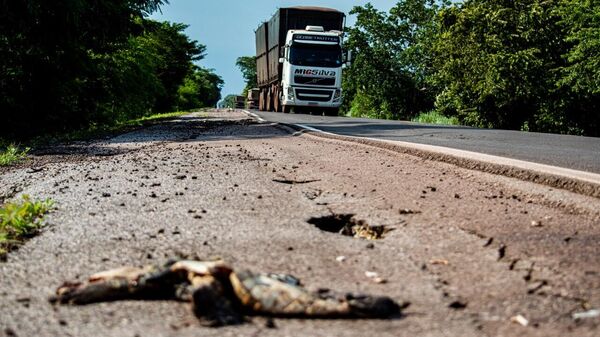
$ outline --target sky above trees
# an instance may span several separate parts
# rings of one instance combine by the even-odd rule
[[[194,0],[170,0],[170,4],[162,7],[162,12],[155,13],[150,17],[159,20],[165,20],[184,23],[189,25],[186,31],[190,38],[198,41],[207,46],[207,56],[201,63],[204,67],[213,68],[224,79],[225,83],[222,93],[222,97],[231,94],[242,93],[245,83],[241,72],[236,66],[236,59],[241,56],[250,56],[255,54],[254,31],[262,21],[268,20],[278,7],[303,6],[318,6],[335,8],[348,14],[352,7],[372,3],[374,7],[380,10],[388,11],[396,2],[388,0],[361,0],[357,1],[337,0],[315,0],[311,1],[285,0],[262,0],[258,1],[236,0],[202,1]],[[356,18],[349,16],[347,24],[353,24]]]

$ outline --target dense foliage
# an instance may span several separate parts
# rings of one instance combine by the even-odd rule
[[[369,5],[354,8],[352,14],[357,15],[357,25],[348,31],[347,47],[354,51],[355,61],[343,80],[346,97],[345,109],[353,115],[405,119],[410,119],[433,110],[446,116],[458,118],[461,123],[475,126],[594,135],[600,136],[600,0],[467,0],[461,3],[454,3],[430,0],[401,0],[387,13],[379,11]]]
[[[225,97],[220,103],[220,107],[223,108],[230,108],[232,109],[236,107],[237,95],[230,94],[230,95],[225,96]]]
[[[221,80],[210,71],[194,67],[193,62],[203,58],[205,47],[189,39],[183,32],[185,25],[151,21],[145,17],[167,1],[161,0],[80,0],[58,1],[26,0],[0,0],[0,109],[2,116],[0,132],[2,138],[24,138],[50,131],[65,131],[98,123],[113,123],[123,119],[139,117],[151,113],[166,111],[183,106],[214,104],[215,97],[220,95]],[[195,86],[198,97],[189,97]],[[186,91],[179,88],[185,83],[184,87],[194,87]]]
[[[257,80],[257,73],[256,57],[252,56],[243,56],[238,58],[236,62],[236,66],[241,70],[246,85],[241,95],[245,97],[247,93],[250,89],[258,87]]]

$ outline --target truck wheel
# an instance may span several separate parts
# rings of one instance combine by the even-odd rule
[[[291,111],[291,107],[289,106],[283,105],[282,108],[282,112],[285,113],[290,113]]]
[[[272,111],[272,96],[270,91],[269,89],[266,95],[266,111]]]
[[[280,96],[279,89],[275,89],[274,92],[273,98],[274,102],[274,108],[275,112],[279,112],[283,111],[281,109],[282,105],[280,100]]]
[[[264,92],[261,88],[259,95],[259,107],[258,107],[260,111],[264,111],[265,109],[265,101]]]

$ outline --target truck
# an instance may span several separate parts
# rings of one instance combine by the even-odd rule
[[[256,43],[257,80],[259,93],[258,106],[260,111],[293,112],[314,112],[337,116],[342,100],[342,69],[345,64],[350,62],[350,54],[343,53],[343,31],[345,24],[345,14],[334,9],[319,7],[291,7],[278,9],[269,21],[262,23],[255,32]]]
[[[259,89],[255,88],[248,90],[247,95],[247,102],[246,107],[249,109],[258,109],[259,91]]]
[[[235,108],[238,109],[244,109],[245,107],[245,102],[246,98],[244,96],[238,95],[235,98]]]

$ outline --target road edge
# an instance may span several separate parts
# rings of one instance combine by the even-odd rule
[[[321,138],[352,142],[384,149],[399,153],[412,155],[420,158],[452,164],[464,168],[508,177],[561,189],[591,197],[600,198],[600,174],[591,173],[520,160],[456,149],[438,146],[398,141],[383,140],[363,137],[340,135],[324,131],[301,124],[276,123],[274,124],[289,128],[295,132]],[[260,122],[267,122],[259,116],[251,112],[244,110],[242,111]]]

